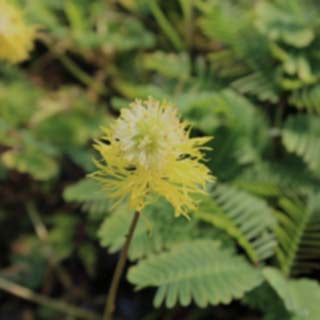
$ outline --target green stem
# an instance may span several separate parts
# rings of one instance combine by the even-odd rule
[[[135,230],[140,216],[140,212],[136,211],[132,220],[131,224],[124,246],[122,250],[113,276],[106,303],[105,308],[103,320],[112,320],[115,309],[115,303],[118,289],[121,277],[123,273],[127,258],[129,249],[133,236]]]
[[[94,81],[91,76],[88,75],[88,74],[78,67],[78,65],[70,59],[67,55],[63,54],[61,54],[56,56],[61,63],[65,66],[67,70],[71,73],[79,80],[84,84],[88,86],[92,85]]]
[[[81,309],[75,306],[59,301],[53,299],[36,293],[29,289],[14,283],[0,277],[0,289],[1,289],[20,298],[30,301],[61,312],[69,315],[75,317],[82,319],[97,320],[101,318],[94,313],[86,310]]]
[[[57,50],[58,44],[53,44],[51,39],[45,34],[39,34],[38,37],[46,45],[49,50],[63,65],[71,74],[81,82],[89,87],[93,88],[97,93],[102,94],[107,92],[107,88],[106,88],[101,84],[97,83],[96,80],[83,70],[71,59],[62,51]]]
[[[179,35],[174,29],[171,25],[169,21],[161,10],[156,0],[151,0],[149,3],[150,8],[152,13],[157,21],[160,27],[178,51],[180,51],[184,49],[184,45]]]
[[[34,202],[27,202],[26,208],[35,230],[35,232],[40,240],[45,244],[43,245],[48,245],[48,239],[49,235],[46,227],[42,220],[40,215],[35,206]],[[70,290],[73,286],[72,281],[70,277],[64,268],[58,263],[59,259],[56,258],[54,252],[53,254],[50,249],[50,254],[48,254],[48,262],[51,267],[56,271],[60,281],[64,285],[66,289]]]
[[[185,31],[186,38],[186,42],[189,48],[192,46],[192,42],[194,25],[193,26],[194,18],[194,0],[180,0],[180,5],[182,9],[184,17]]]
[[[280,102],[277,106],[277,108],[274,121],[274,126],[279,129],[280,129],[282,125],[282,121],[284,113],[284,105],[281,103]]]
[[[48,232],[38,212],[35,207],[34,203],[32,202],[28,202],[26,205],[27,212],[34,227],[36,233],[39,239],[43,241],[46,241],[48,237]]]

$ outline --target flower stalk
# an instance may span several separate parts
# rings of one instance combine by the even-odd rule
[[[120,280],[124,270],[129,248],[141,211],[154,200],[153,195],[163,196],[173,207],[176,216],[183,215],[188,217],[188,213],[197,208],[197,202],[193,195],[200,194],[206,194],[206,183],[215,180],[205,165],[205,150],[211,149],[205,146],[213,137],[202,137],[194,138],[190,136],[191,129],[189,123],[182,121],[178,115],[178,110],[166,101],[161,102],[149,97],[146,101],[136,100],[128,108],[122,109],[120,115],[108,128],[104,128],[104,135],[96,141],[94,146],[102,158],[94,161],[98,169],[89,176],[103,183],[103,188],[111,199],[115,200],[114,207],[127,200],[129,209],[135,210],[133,219],[113,277],[107,298],[103,320],[112,320],[115,308],[115,303]]]
[[[103,320],[112,320],[114,315],[115,307],[115,303],[119,286],[120,281],[124,270],[125,265],[127,260],[129,248],[140,216],[140,212],[136,211],[132,220],[131,224],[124,246],[122,250],[113,276],[106,303],[105,308]]]
[[[46,307],[60,312],[79,319],[94,320],[99,320],[100,316],[92,312],[64,302],[36,293],[29,289],[18,284],[12,282],[0,277],[0,289],[15,296],[20,298]]]

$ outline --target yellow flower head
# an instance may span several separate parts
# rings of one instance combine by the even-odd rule
[[[187,215],[188,211],[196,209],[196,203],[192,196],[198,193],[204,193],[205,183],[213,179],[207,167],[199,161],[204,157],[202,151],[207,148],[202,145],[209,141],[212,137],[190,138],[187,122],[181,122],[177,115],[177,111],[171,105],[164,102],[160,103],[151,98],[145,101],[137,100],[126,109],[122,109],[120,117],[116,120],[110,128],[104,129],[104,135],[101,140],[96,142],[95,147],[103,158],[103,162],[96,162],[98,169],[92,176],[100,180],[111,197],[117,200],[116,204],[128,198],[130,208],[140,211],[148,202],[150,194],[158,194],[164,197],[173,205],[176,215]]]
[[[21,10],[6,0],[0,0],[0,60],[6,60],[10,62],[15,63],[25,60],[27,58],[30,51],[33,47],[33,42],[35,34],[35,29],[25,24]]]

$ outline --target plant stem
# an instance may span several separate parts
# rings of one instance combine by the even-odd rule
[[[194,28],[194,0],[179,0],[181,8],[183,12],[185,28],[184,27],[185,30],[186,42],[189,48],[191,48]]]
[[[107,92],[107,88],[100,83],[97,83],[96,79],[95,79],[90,75],[79,67],[73,60],[66,55],[65,50],[59,50],[59,43],[52,43],[52,40],[45,34],[39,34],[38,37],[47,47],[54,57],[56,57],[71,74],[81,82],[89,87],[93,88],[99,95],[103,94]]]
[[[21,298],[35,303],[40,304],[49,308],[54,309],[63,313],[68,314],[71,316],[83,319],[98,320],[101,318],[94,313],[90,311],[84,310],[75,306],[68,304],[64,302],[53,299],[40,294],[38,294],[29,289],[14,283],[0,277],[0,289],[1,289],[9,293]]]
[[[26,208],[35,230],[35,232],[40,240],[45,244],[43,245],[48,245],[48,239],[49,235],[46,227],[42,220],[40,215],[35,206],[33,202],[28,202]],[[54,253],[53,254],[50,249],[50,254],[48,254],[48,262],[50,267],[57,272],[59,279],[66,289],[70,290],[73,286],[71,278],[67,272],[59,263]]]
[[[284,112],[285,106],[280,102],[277,107],[277,108],[274,120],[274,126],[279,129],[281,129],[282,123]]]
[[[74,77],[76,77],[79,81],[88,86],[92,85],[94,81],[90,75],[89,75],[84,71],[71,59],[65,54],[61,53],[61,54],[56,56],[56,57],[66,68]]]
[[[165,15],[162,11],[157,1],[153,0],[152,0],[148,3],[151,11],[160,27],[165,34],[169,39],[174,46],[177,51],[180,51],[184,49],[184,44],[180,38],[179,34],[178,34]]]
[[[115,302],[120,281],[121,277],[123,273],[126,262],[131,241],[133,237],[134,232],[136,228],[138,220],[140,216],[140,212],[136,211],[132,220],[131,224],[124,246],[122,250],[113,276],[112,281],[107,298],[103,320],[112,320],[115,308]]]

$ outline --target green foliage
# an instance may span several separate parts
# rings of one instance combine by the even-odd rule
[[[258,71],[256,72],[242,77],[232,82],[232,87],[239,92],[243,94],[253,95],[257,96],[258,99],[262,101],[270,101],[274,103],[278,102],[279,97],[278,96],[278,90],[274,83],[272,78],[265,74]]]
[[[277,213],[278,223],[276,230],[277,237],[279,242],[279,246],[277,249],[277,255],[281,268],[285,274],[289,274],[306,273],[319,268],[319,256],[318,254],[320,246],[319,230],[320,226],[320,208],[319,204],[320,196],[319,194],[313,194],[308,196],[307,203],[305,203],[298,199],[291,199],[286,197],[280,198],[279,205],[282,210]]]
[[[320,156],[320,127],[319,125],[320,117],[315,116],[301,115],[296,115],[288,118],[283,130],[283,142],[285,146],[289,152],[293,152],[302,157],[312,171],[313,170],[319,177],[320,173],[320,164],[319,160]]]
[[[28,173],[32,175],[35,179],[41,180],[45,180],[49,179],[53,177],[57,174],[58,170],[58,166],[54,158],[52,158],[55,154],[54,149],[47,145],[40,142],[26,132],[23,131],[19,133],[19,135],[17,144],[18,150],[11,149],[2,154],[2,160],[5,165],[10,169],[15,169],[20,172],[24,173]]]
[[[220,239],[225,244],[230,245],[229,239],[216,229],[210,228],[207,229],[202,227],[199,231],[199,225],[196,220],[188,221],[185,217],[175,218],[173,210],[167,202],[159,199],[156,203],[145,209],[140,223],[137,227],[129,251],[129,258],[133,260],[144,258],[154,253],[158,253],[170,248],[179,243],[196,238],[210,237],[214,239]],[[98,233],[102,246],[109,248],[109,252],[113,253],[121,249],[125,241],[126,237],[132,218],[133,213],[126,208],[121,207],[113,212],[104,220]],[[167,227],[171,224],[171,228]]]
[[[279,1],[274,4],[263,1],[257,6],[257,25],[261,32],[266,35],[270,42],[272,55],[281,63],[277,70],[279,83],[285,90],[295,90],[318,82],[318,67],[317,62],[313,60],[314,50],[317,50],[316,37],[315,31],[318,23],[314,14],[314,10],[316,10],[310,2],[304,2],[293,0],[289,7]],[[313,70],[311,70],[310,63],[313,63]]]
[[[147,213],[144,217],[142,221],[138,226],[133,238],[129,253],[130,259],[135,259],[147,256],[152,253],[161,251],[172,241],[178,241],[178,235],[174,233],[174,237],[170,236],[165,228],[163,228],[164,221],[162,222],[159,218],[163,218],[158,208],[154,208],[153,213],[158,215],[157,221],[151,220]],[[101,240],[101,246],[108,247],[111,253],[120,250],[123,245],[124,244],[133,213],[126,208],[120,208],[122,209],[115,212],[109,217],[105,219],[99,231],[99,236]],[[180,232],[181,236],[188,238],[188,234]],[[184,223],[185,229],[189,229],[190,225]],[[169,216],[168,220],[172,222],[172,216]],[[177,229],[177,224],[175,224],[175,229]]]
[[[257,6],[257,17],[260,18],[257,22],[259,29],[268,36],[271,40],[285,43],[285,44],[293,46],[297,48],[302,48],[308,46],[314,40],[315,36],[312,28],[316,26],[316,16],[312,10],[314,8],[310,7],[311,2],[305,4],[299,1],[293,0],[289,6],[285,6],[283,2],[279,1],[275,1],[273,4],[266,1],[261,1]],[[308,9],[308,11],[304,10]]]
[[[105,193],[102,189],[100,183],[94,180],[86,178],[74,184],[69,186],[64,189],[64,199],[68,202],[72,202],[81,204],[82,209],[94,215],[104,215],[108,212],[110,205]]]
[[[220,317],[220,311],[229,319],[240,319],[238,304],[228,304],[234,298],[244,305],[250,318],[254,312],[261,312],[266,320],[317,319],[319,312],[315,302],[319,289],[317,283],[320,258],[319,224],[320,164],[320,32],[318,15],[320,3],[314,0],[176,0],[172,1],[146,0],[31,0],[14,0],[23,7],[25,19],[37,26],[37,39],[29,60],[14,66],[0,60],[0,275],[43,294],[94,310],[102,309],[99,297],[105,296],[115,260],[125,241],[132,214],[125,205],[115,209],[101,185],[87,177],[94,169],[92,159],[96,156],[91,144],[101,133],[100,127],[109,125],[132,100],[149,96],[175,104],[184,119],[190,123],[192,137],[212,135],[205,161],[217,179],[216,184],[208,186],[209,194],[198,198],[198,209],[190,213],[190,220],[174,217],[171,206],[162,199],[157,199],[143,211],[129,251],[129,281],[138,287],[153,287],[157,289],[155,303],[170,306],[196,304],[182,310],[156,311],[148,316],[153,290],[143,290],[127,305],[116,316],[127,320],[129,314],[133,319],[164,318]],[[28,310],[33,318],[57,319],[57,315],[46,307],[32,306],[6,296],[5,305],[0,305],[0,318],[13,318],[6,308],[17,310],[16,317],[29,317],[21,313]],[[118,306],[126,304],[128,286],[122,285]],[[197,316],[198,308],[211,304],[218,307],[203,309]],[[35,218],[30,210],[30,202],[37,214]],[[261,272],[263,267],[266,281],[262,283]],[[109,259],[107,252],[115,255]]]
[[[13,244],[16,248],[10,256],[10,261],[13,266],[15,266],[15,270],[5,269],[0,272],[1,276],[12,280],[27,286],[31,288],[37,288],[44,281],[45,273],[48,267],[48,262],[46,258],[47,251],[41,246],[37,238],[30,236],[25,236],[20,239],[16,240],[14,244]]]
[[[89,101],[81,92],[79,88],[66,87],[56,92],[46,92],[47,96],[35,87],[24,81],[8,87],[3,87],[0,96],[0,101],[5,107],[0,110],[1,120],[0,142],[9,149],[1,154],[2,160],[7,167],[23,173],[28,173],[38,180],[47,180],[56,176],[59,170],[58,159],[65,154],[86,168],[92,168],[90,156],[85,150],[86,145],[90,138],[95,136],[98,131],[99,126],[106,122],[101,116],[100,112],[93,106],[88,108]],[[21,99],[26,91],[26,99]]]
[[[319,284],[315,281],[309,279],[289,280],[284,277],[279,271],[273,268],[266,268],[263,273],[267,281],[282,299],[288,311],[292,313],[291,320],[314,320],[318,319],[319,314],[320,310],[319,302],[320,296],[320,288]]]
[[[298,108],[301,109],[306,108],[311,111],[315,112],[320,113],[319,103],[320,87],[319,85],[313,85],[315,86],[311,86],[294,91],[290,97],[290,102]]]
[[[232,4],[228,2],[210,2],[206,5],[201,6],[204,15],[199,21],[204,33],[215,41],[220,41],[225,47],[211,55],[212,67],[239,92],[257,97],[261,101],[277,102],[287,91],[291,92],[291,102],[293,106],[306,109],[311,112],[318,110],[316,88],[319,82],[319,61],[317,54],[319,43],[319,36],[317,32],[318,25],[316,13],[318,8],[315,2],[294,0],[289,3],[282,1],[276,1],[272,2],[261,0],[256,3],[251,13],[247,6],[240,4]],[[239,19],[233,19],[236,15]]]
[[[178,302],[184,306],[189,305],[193,299],[197,305],[201,307],[207,306],[208,304],[229,303],[234,298],[240,298],[247,291],[257,286],[261,281],[261,277],[258,271],[251,267],[240,257],[234,256],[226,250],[221,250],[218,243],[207,240],[197,240],[199,241],[187,242],[173,248],[170,252],[151,257],[139,263],[130,269],[128,279],[132,282],[139,288],[143,288],[149,286],[159,286],[154,301],[155,306],[160,306],[164,301],[167,307],[172,307]]]
[[[225,230],[229,235],[237,240],[238,244],[242,247],[253,262],[257,263],[268,258],[274,254],[274,250],[276,243],[273,231],[275,225],[275,221],[272,213],[272,209],[262,200],[242,190],[227,185],[217,184],[211,192],[212,198],[204,199],[201,204],[200,208],[195,214],[198,218],[211,223],[221,229]]]
[[[265,282],[263,284],[246,294],[244,298],[244,302],[249,306],[254,309],[261,310],[263,313],[263,319],[266,320],[279,320],[277,319],[287,320],[291,319],[289,312],[286,309],[283,302],[279,298],[270,285]]]
[[[163,52],[158,51],[151,54],[146,54],[144,57],[144,64],[146,69],[149,70],[155,71],[160,74],[168,78],[178,79],[185,80],[189,78],[190,74],[190,60],[186,54],[174,55],[176,54],[167,54]]]
[[[82,1],[76,2],[71,0],[67,1],[48,1],[36,0],[28,3],[26,8],[31,20],[45,28],[57,39],[65,41],[65,48],[84,55],[88,49],[95,49],[103,47],[104,51],[111,51],[115,50],[123,51],[130,50],[141,47],[150,47],[154,41],[152,34],[144,28],[140,21],[132,16],[128,19],[124,19],[125,15],[120,12],[111,11],[112,5],[96,0],[88,2]],[[103,22],[108,21],[107,27]]]
[[[286,156],[285,158],[280,160],[276,163],[271,161],[265,161],[259,162],[243,171],[243,173],[238,176],[234,182],[235,185],[246,190],[264,197],[276,197],[281,195],[285,192],[294,190],[302,194],[306,194],[307,192],[319,190],[319,179],[313,174],[310,171],[303,163],[300,159],[293,156]]]

